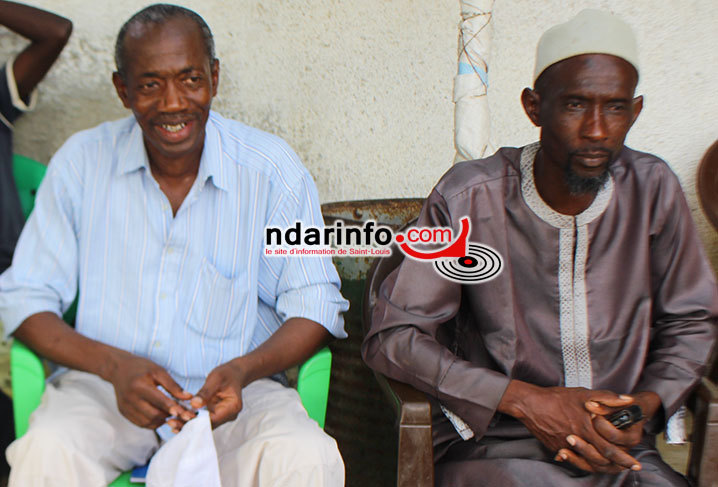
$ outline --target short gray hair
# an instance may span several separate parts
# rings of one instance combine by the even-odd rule
[[[180,6],[168,4],[153,4],[143,9],[136,13],[127,21],[123,25],[118,33],[115,45],[115,60],[117,71],[122,78],[125,79],[127,65],[125,56],[124,43],[127,32],[132,26],[139,24],[143,25],[150,24],[161,24],[169,20],[176,18],[185,18],[194,22],[200,30],[204,44],[206,53],[211,63],[215,60],[215,53],[213,36],[211,30],[202,17],[195,12],[186,8]]]

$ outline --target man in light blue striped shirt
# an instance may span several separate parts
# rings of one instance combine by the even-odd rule
[[[10,485],[48,485],[50,478],[61,479],[64,486],[106,485],[122,470],[146,462],[159,443],[154,430],[167,422],[176,432],[193,416],[192,408],[209,407],[223,485],[343,485],[343,465],[334,441],[305,415],[296,392],[266,378],[306,359],[332,336],[345,337],[341,313],[349,306],[339,293],[339,280],[330,258],[268,258],[263,254],[265,226],[323,225],[315,184],[292,150],[281,139],[210,112],[220,73],[209,28],[196,13],[174,6],[150,6],[129,19],[118,35],[114,83],[121,100],[134,116],[75,134],[54,156],[37,197],[36,207],[22,234],[11,268],[0,279],[0,317],[7,330],[44,356],[72,370],[49,384],[27,434],[7,449],[12,470]],[[75,331],[57,317],[69,307],[79,286],[79,303]]]

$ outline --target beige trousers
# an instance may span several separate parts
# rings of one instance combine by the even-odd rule
[[[54,384],[48,384],[39,407],[32,415],[28,432],[9,446],[5,454],[11,467],[9,487],[106,487],[120,472],[145,463],[159,446],[155,431],[138,427],[119,414],[112,385],[93,375],[71,370],[58,378]],[[248,486],[334,487],[344,485],[344,466],[335,441],[307,416],[296,391],[268,379],[262,379],[251,384],[243,390],[243,409],[234,421],[223,425],[213,431],[223,487]]]

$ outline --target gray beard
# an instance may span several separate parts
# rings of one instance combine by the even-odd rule
[[[564,176],[565,176],[565,181],[571,194],[575,196],[583,195],[589,193],[596,193],[605,183],[609,175],[608,169],[598,176],[585,178],[573,172],[570,165],[566,165]]]

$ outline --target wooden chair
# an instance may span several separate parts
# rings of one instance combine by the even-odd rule
[[[431,408],[425,394],[406,384],[394,380],[375,372],[378,383],[390,403],[396,418],[398,438],[397,461],[397,487],[434,487],[433,448],[431,426]],[[384,280],[403,260],[403,255],[395,245],[391,256],[376,259],[367,274],[363,304],[363,326],[365,335],[371,324],[372,313],[377,302],[380,285]],[[414,224],[413,220],[408,226]]]
[[[431,408],[425,394],[406,384],[392,380],[378,373],[374,373],[388,400],[396,417],[398,450],[397,461],[397,487],[434,487],[433,450],[431,428]],[[693,427],[687,476],[699,487],[714,486],[718,484],[718,423],[718,387],[708,378],[704,378],[692,396],[689,405],[693,413]],[[395,248],[390,257],[376,259],[367,274],[363,309],[363,324],[365,335],[371,325],[372,313],[378,298],[380,285],[384,280],[403,260],[403,254]],[[718,158],[718,145],[715,152]]]
[[[694,428],[691,455],[689,463],[689,476],[699,480],[698,486],[718,485],[718,406],[716,399],[718,392],[716,385],[718,381],[718,360],[716,360],[709,374],[710,380],[704,380],[694,397],[693,408],[696,423],[706,427]],[[718,231],[718,139],[706,152],[699,165],[696,181],[697,191],[702,207],[710,223]]]

